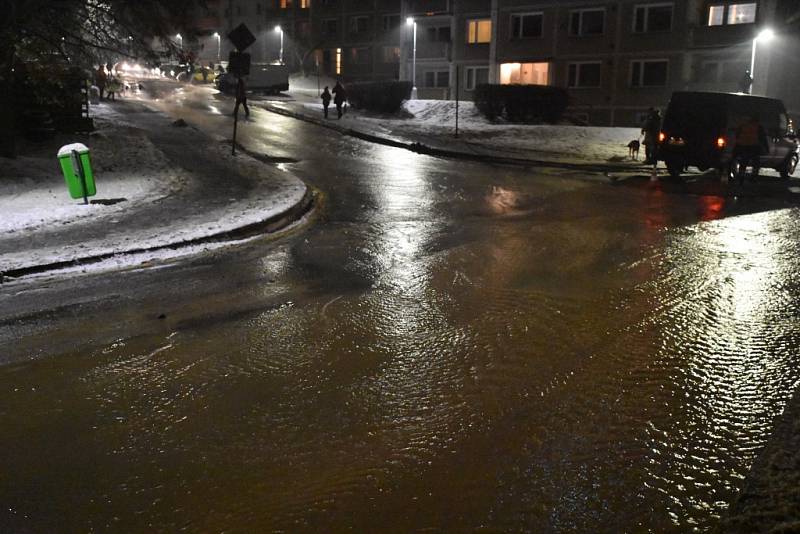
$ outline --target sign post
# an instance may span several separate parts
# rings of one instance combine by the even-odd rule
[[[459,70],[459,66],[457,63],[456,68],[456,81],[455,88],[456,94],[455,117],[455,133],[454,137],[457,138],[459,137],[458,129],[459,125],[459,85],[460,81]]]
[[[230,32],[227,36],[230,41],[235,45],[237,51],[231,51],[229,55],[229,60],[228,71],[237,78],[237,82],[235,100],[236,104],[234,110],[234,123],[232,145],[232,155],[236,155],[236,140],[238,125],[238,111],[243,91],[243,77],[249,75],[250,69],[250,54],[243,52],[257,40],[243,22]]]

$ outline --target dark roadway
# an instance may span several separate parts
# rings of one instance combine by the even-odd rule
[[[418,530],[679,531],[714,528],[798,384],[800,217],[790,194],[761,194],[755,185],[744,197],[704,195],[638,177],[611,183],[602,176],[484,165],[433,158],[338,136],[313,125],[258,110],[239,133],[248,149],[286,162],[278,164],[323,192],[313,219],[286,235],[196,256],[192,259],[122,271],[0,286],[0,502],[0,530],[251,531],[414,531]],[[230,135],[229,101],[191,90],[157,105],[218,136]]]

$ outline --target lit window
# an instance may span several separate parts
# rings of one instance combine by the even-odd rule
[[[719,5],[714,6],[710,6],[709,11],[708,26],[719,26],[723,25],[724,21],[724,16],[725,6]]]
[[[342,57],[342,49],[337,47],[336,52],[336,75],[341,74],[342,70],[341,68],[342,60],[341,55]]]
[[[280,0],[280,8],[283,9],[288,9],[292,7],[292,0]]]
[[[605,9],[585,9],[581,10],[572,11],[570,15],[570,34],[576,36],[600,35],[604,33]]]
[[[757,2],[734,2],[736,3],[717,4],[709,6],[708,18],[707,22],[708,26],[736,25],[741,24],[751,24],[756,22],[757,18]]]
[[[575,88],[598,88],[601,84],[601,62],[587,62],[583,63],[571,63],[568,67],[568,87]]]
[[[308,9],[310,8],[311,0],[300,0],[300,8],[303,9]]]
[[[635,11],[633,31],[637,33],[671,31],[672,23],[673,4],[650,4],[652,5],[636,6]]]
[[[641,61],[631,61],[631,78],[630,83],[631,87],[661,87],[666,86],[668,73],[668,61],[664,60],[641,60]]]
[[[547,85],[548,81],[549,64],[545,62],[541,63],[504,63],[500,65],[500,83],[502,84]]]
[[[491,41],[492,25],[491,19],[485,19],[481,20],[470,20],[468,23],[468,30],[467,41],[469,44],[488,43]]]
[[[754,23],[756,20],[756,3],[745,3],[741,4],[731,4],[728,8],[727,24],[731,25],[738,24],[745,24]]]

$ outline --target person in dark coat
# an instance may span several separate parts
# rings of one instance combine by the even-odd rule
[[[658,109],[650,108],[646,119],[643,125],[641,132],[644,136],[643,144],[645,145],[645,164],[655,164],[657,156],[657,147],[658,137],[661,127],[661,116]]]
[[[233,115],[235,116],[237,115],[240,104],[243,106],[245,113],[245,118],[249,118],[249,109],[247,104],[246,85],[244,79],[240,77],[237,81],[236,94],[236,101],[234,110]]]
[[[328,110],[332,96],[327,85],[325,87],[321,95],[323,106],[324,114],[324,118],[328,119]]]
[[[341,119],[343,112],[343,106],[347,98],[346,91],[343,85],[338,81],[332,91],[334,95],[334,104],[336,105],[337,111],[338,119]]]
[[[97,70],[95,74],[95,83],[99,90],[99,94],[101,101],[104,97],[104,93],[106,86],[108,78],[104,65],[100,65]]]

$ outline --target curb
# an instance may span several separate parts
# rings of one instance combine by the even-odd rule
[[[640,169],[624,166],[583,163],[572,163],[544,160],[476,154],[455,150],[430,147],[418,142],[403,142],[353,129],[339,126],[328,121],[321,120],[267,103],[260,106],[267,111],[277,114],[297,119],[336,131],[343,135],[354,137],[365,141],[408,150],[416,153],[438,157],[508,165],[523,166],[527,167],[536,166],[595,172],[646,172],[646,168]]]
[[[25,267],[0,272],[0,286],[4,283],[5,278],[14,279],[73,266],[93,264],[117,256],[136,254],[168,249],[176,250],[184,247],[213,242],[221,242],[252,237],[256,235],[274,233],[287,227],[312,210],[315,203],[316,193],[306,185],[306,191],[301,201],[283,212],[263,220],[207,236],[151,247],[144,247],[115,252],[111,252],[56,262]]]

